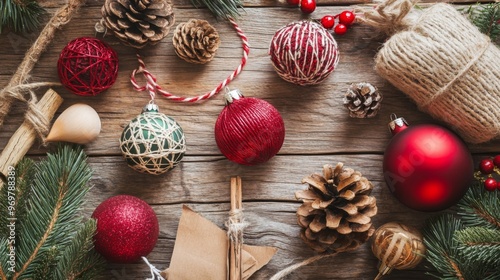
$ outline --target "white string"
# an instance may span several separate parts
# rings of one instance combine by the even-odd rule
[[[148,266],[150,268],[151,278],[147,278],[144,280],[167,280],[161,276],[161,271],[158,269],[148,261],[146,257],[142,257],[143,260]]]

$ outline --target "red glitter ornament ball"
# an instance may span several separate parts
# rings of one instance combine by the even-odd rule
[[[263,100],[255,98],[244,98],[241,94],[239,90],[234,90],[226,94],[226,105],[220,114],[215,125],[215,139],[220,150],[225,157],[234,162],[245,165],[254,165],[266,162],[278,153],[284,141],[285,133],[285,129],[283,120],[277,109],[267,102]]]
[[[116,80],[118,72],[118,58],[116,52],[108,45],[99,39],[88,37],[83,37],[72,40],[62,51],[58,61],[58,73],[61,83],[69,90],[78,95],[87,96],[94,96],[98,94],[112,86]]]
[[[313,85],[321,82],[328,77],[335,68],[339,60],[338,49],[336,41],[330,33],[318,23],[311,21],[301,21],[288,24],[277,31],[272,39],[269,49],[269,54],[274,67],[280,77],[289,82],[301,85]]]
[[[385,181],[396,198],[405,205],[415,210],[424,211],[438,211],[443,210],[457,203],[467,191],[472,182],[474,169],[473,160],[466,146],[455,134],[441,126],[427,124],[408,127],[407,123],[401,117],[390,122],[390,128],[394,135],[387,147],[384,155],[383,166]]]
[[[112,262],[123,263],[130,263],[138,260],[143,256],[147,256],[153,249],[157,241],[159,233],[159,227],[156,215],[152,208],[145,202],[137,197],[126,195],[119,195],[110,198],[101,203],[95,210],[91,217],[97,220],[97,230],[94,239],[94,243],[96,250],[108,260]]]

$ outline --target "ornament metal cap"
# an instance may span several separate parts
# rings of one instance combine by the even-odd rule
[[[389,129],[393,136],[398,133],[407,128],[408,128],[409,125],[406,120],[402,117],[397,117],[397,115],[393,113],[390,115],[391,121],[388,125]]]
[[[238,89],[229,90],[229,88],[227,87],[225,87],[226,93],[225,91],[224,97],[226,106],[227,105],[231,103],[235,100],[241,99],[243,96],[240,90]]]
[[[143,107],[142,112],[142,113],[149,112],[153,112],[158,113],[159,111],[159,107],[155,103],[151,102],[149,103],[145,106]]]

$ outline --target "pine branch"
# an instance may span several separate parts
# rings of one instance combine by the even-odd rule
[[[458,243],[453,238],[455,231],[463,229],[462,223],[454,217],[450,215],[445,215],[428,221],[423,231],[424,239],[424,243],[427,248],[426,258],[442,275],[442,277],[431,275],[439,279],[455,279],[464,280],[466,279],[463,272],[462,273],[461,261],[458,257],[458,251],[457,253]]]
[[[201,6],[206,6],[214,15],[218,19],[223,19],[227,20],[230,18],[236,18],[241,15],[239,9],[243,7],[241,0],[191,0],[192,4],[197,8]]]
[[[478,27],[480,31],[490,37],[493,42],[500,36],[500,2],[495,3],[471,5],[466,11],[466,13],[471,22]]]
[[[36,165],[36,173],[32,183],[32,192],[27,202],[28,210],[24,219],[19,221],[20,227],[18,235],[16,272],[11,279],[26,278],[34,277],[37,267],[46,265],[42,261],[47,260],[47,256],[54,245],[61,248],[69,245],[81,219],[76,217],[76,213],[83,202],[83,198],[89,189],[87,185],[92,172],[86,163],[86,157],[81,148],[74,150],[69,146],[64,146],[54,154],[49,154],[45,160]]]
[[[459,249],[465,258],[466,258],[472,262],[478,262],[478,265],[486,265],[493,269],[500,265],[500,259],[498,258],[500,255],[500,230],[494,230],[481,227],[471,227],[455,232],[455,239],[460,243]]]
[[[44,12],[43,8],[39,6],[37,2],[33,0],[2,0],[0,3],[0,35],[4,28],[10,28],[13,32],[20,33],[31,32],[37,29],[40,23],[39,19],[40,15]]]
[[[470,227],[477,226],[500,230],[500,191],[490,192],[486,191],[480,182],[476,181],[469,189],[465,196],[458,204],[459,210],[458,214],[459,214],[465,226]]]
[[[90,219],[81,227],[79,231],[73,239],[71,244],[66,247],[58,264],[52,279],[65,279],[69,280],[78,279],[86,279],[91,280],[96,278],[100,273],[105,262],[103,258],[93,249],[93,237],[98,225],[94,219]]]
[[[56,246],[52,246],[48,251],[43,257],[43,258],[40,265],[36,268],[34,273],[33,274],[33,280],[50,280],[54,279],[51,274],[51,271],[56,267],[57,263],[57,259],[59,252],[58,248]]]

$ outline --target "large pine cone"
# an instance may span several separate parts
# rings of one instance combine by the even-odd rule
[[[217,30],[205,20],[192,19],[185,23],[180,23],[176,28],[173,37],[173,45],[178,56],[184,60],[191,63],[204,64],[210,61],[214,58],[216,50],[219,48],[220,40]]]
[[[103,24],[110,30],[126,45],[136,48],[142,48],[148,44],[154,45],[164,38],[168,33],[171,27],[174,23],[174,19],[173,6],[171,0],[106,0],[102,8]]]
[[[296,192],[296,198],[302,200],[303,204],[297,209],[298,223],[303,229],[301,235],[302,239],[313,249],[318,252],[336,252],[349,251],[355,249],[368,240],[375,230],[370,218],[377,214],[376,198],[370,195],[374,185],[358,172],[350,168],[344,168],[342,163],[338,163],[336,167],[329,165],[323,166],[323,177],[319,174],[313,174],[304,178],[301,183],[309,183],[309,189]]]
[[[381,102],[383,97],[376,87],[368,83],[358,83],[356,84],[352,84],[347,91],[343,100],[344,105],[349,111],[350,116],[354,118],[370,118],[376,116],[381,106]]]

